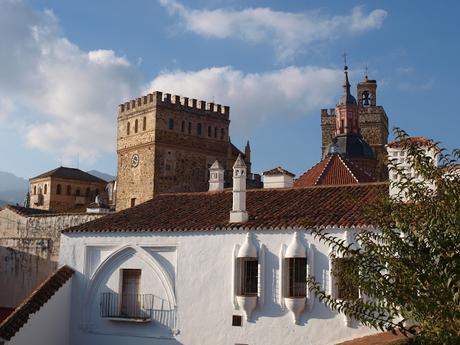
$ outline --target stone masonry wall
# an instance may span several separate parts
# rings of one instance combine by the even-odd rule
[[[7,307],[12,307],[16,306],[56,269],[59,256],[59,250],[61,230],[102,217],[104,214],[54,214],[27,216],[19,214],[5,207],[0,213],[0,306]]]

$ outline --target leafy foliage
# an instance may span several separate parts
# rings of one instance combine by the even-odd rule
[[[430,142],[430,148],[436,150],[442,169],[437,167],[424,149],[411,139],[401,130],[395,128],[396,136],[407,153],[407,158],[413,173],[409,173],[394,161],[388,160],[389,173],[394,181],[392,187],[399,191],[395,196],[382,195],[378,203],[366,210],[368,222],[372,227],[356,230],[354,244],[349,244],[345,240],[326,233],[320,229],[313,230],[314,236],[331,246],[337,257],[346,257],[349,264],[342,266],[337,281],[346,280],[360,289],[360,297],[340,300],[326,293],[313,277],[308,278],[309,287],[319,299],[333,309],[358,320],[365,325],[385,331],[399,331],[406,335],[414,334],[413,342],[419,344],[460,344],[460,170],[452,169],[460,157],[460,150],[453,150],[451,154],[437,148],[438,143]]]

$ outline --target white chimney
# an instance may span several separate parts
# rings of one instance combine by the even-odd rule
[[[222,165],[220,164],[218,160],[216,160],[212,165],[209,170],[210,171],[209,188],[209,192],[216,191],[223,191],[224,187],[224,169]]]
[[[272,169],[263,173],[263,189],[270,188],[292,188],[293,186],[295,174],[292,173],[286,170],[281,167],[276,168]]]
[[[245,163],[240,154],[234,164],[233,169],[233,207],[231,212],[230,210],[230,223],[242,223],[248,221],[248,214],[246,210],[246,167]]]

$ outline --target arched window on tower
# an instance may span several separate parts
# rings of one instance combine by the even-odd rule
[[[192,124],[190,121],[188,124],[188,134],[191,134],[192,130]]]
[[[136,118],[134,128],[134,132],[137,133],[138,131],[138,121]]]
[[[208,137],[211,137],[212,135],[212,130],[211,126],[208,126]]]
[[[169,118],[168,123],[168,128],[169,130],[173,130],[174,128],[174,120],[171,118]]]
[[[80,189],[77,189],[75,193],[76,196],[80,196]]]
[[[37,193],[37,188],[35,185],[33,189],[33,194],[36,195]]]
[[[203,124],[199,123],[197,125],[197,133],[200,137],[202,134],[202,125]]]
[[[56,188],[56,194],[59,195],[60,195],[62,191],[62,187],[61,184],[58,184]]]
[[[146,117],[143,117],[143,131],[147,130],[146,129]]]
[[[44,194],[47,194],[47,184],[45,184],[44,187]]]
[[[126,132],[128,136],[130,133],[130,122],[127,122]]]
[[[220,132],[220,139],[223,140],[224,138],[225,133],[223,127]]]
[[[185,121],[182,121],[181,126],[181,131],[182,133],[185,132]]]
[[[345,124],[344,126],[344,120],[343,119],[339,120],[341,121],[340,132],[342,135],[344,132],[344,128]]]
[[[71,195],[71,186],[69,185],[67,185],[67,195]]]
[[[90,195],[90,187],[87,187],[86,190],[86,196],[89,197]]]

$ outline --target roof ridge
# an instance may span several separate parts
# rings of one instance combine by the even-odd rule
[[[340,154],[338,154],[338,157],[339,159],[351,175],[358,184],[359,182],[359,181],[355,175],[351,170],[345,161],[344,162],[343,156],[342,158]]]
[[[325,174],[326,170],[330,165],[334,156],[335,155],[329,155],[328,158],[329,158],[320,174],[319,175],[314,184],[315,185],[317,185],[318,184],[320,180],[323,176]]]

